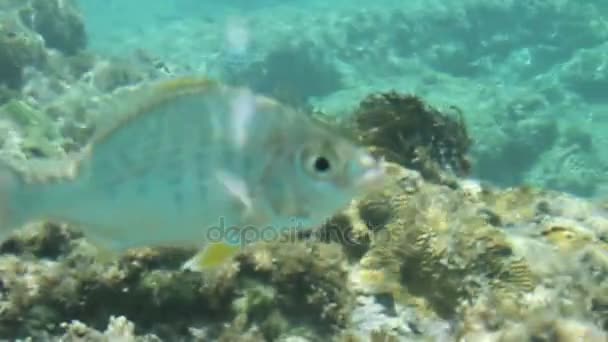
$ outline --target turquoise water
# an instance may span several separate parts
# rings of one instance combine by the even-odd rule
[[[81,227],[72,222],[34,222],[8,232],[11,197],[13,175],[0,165],[0,341],[70,341],[159,341],[170,341],[450,341],[564,341],[605,342],[608,337],[608,123],[608,0],[332,0],[0,0],[0,158],[18,162],[34,161],[31,178],[53,178],[74,165],[37,162],[44,158],[70,158],[84,146],[104,119],[99,113],[111,114],[104,101],[128,88],[167,77],[204,75],[227,84],[243,85],[298,109],[345,121],[357,115],[368,97],[415,107],[409,93],[444,113],[461,112],[470,138],[470,174],[441,178],[464,164],[457,147],[440,145],[460,138],[461,131],[407,126],[407,137],[393,133],[403,123],[384,107],[372,113],[392,120],[382,129],[398,147],[419,141],[436,143],[419,155],[431,155],[442,169],[437,175],[419,163],[420,173],[397,168],[379,194],[361,199],[314,232],[245,249],[217,272],[192,272],[181,268],[201,247],[147,246],[120,254],[106,249],[117,241],[98,240],[91,233],[99,227]],[[129,235],[150,234],[150,225],[135,223]],[[235,195],[244,195],[242,184],[234,180],[226,186]],[[167,227],[166,237],[180,227]]]
[[[303,96],[315,108],[338,114],[347,112],[365,95],[374,91],[391,89],[418,94],[436,107],[455,105],[464,111],[474,143],[472,151],[475,177],[505,186],[527,183],[587,196],[601,196],[606,192],[608,156],[606,149],[608,121],[608,47],[607,8],[603,1],[432,1],[412,1],[405,5],[398,1],[271,1],[224,1],[221,5],[197,1],[118,1],[102,2],[81,0],[81,5],[85,16],[90,39],[89,48],[101,54],[126,55],[139,48],[168,63],[197,72],[221,76],[260,60],[283,44],[304,44],[304,51],[315,55],[313,63],[327,65],[321,72],[336,72],[315,86],[315,79],[303,80],[298,72],[289,73],[289,64],[299,62],[277,59],[272,67],[283,70],[269,83],[298,82],[312,84]],[[225,40],[231,25],[242,25],[248,36],[247,47],[240,53],[232,53]]]

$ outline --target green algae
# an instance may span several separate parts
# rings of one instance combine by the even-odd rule
[[[0,107],[0,118],[5,118],[15,123],[20,130],[23,150],[26,154],[38,157],[44,156],[49,157],[60,155],[61,151],[59,144],[62,139],[56,124],[50,118],[45,111],[34,108],[23,101],[14,99]]]

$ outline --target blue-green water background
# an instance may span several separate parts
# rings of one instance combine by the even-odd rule
[[[291,59],[273,60],[266,66],[279,70],[271,82],[306,84],[304,98],[312,107],[337,115],[348,113],[367,93],[392,89],[418,94],[436,107],[454,105],[463,109],[473,140],[474,177],[507,186],[527,183],[587,196],[604,196],[608,191],[608,46],[608,3],[604,0],[521,0],[397,1],[243,0],[209,1],[183,0],[80,0],[89,37],[89,49],[100,55],[125,56],[143,51],[169,66],[175,72],[210,74],[219,78],[263,59],[270,52],[295,46],[295,55],[309,60]],[[226,42],[226,34],[235,23],[247,31],[250,40],[245,49],[234,53]],[[305,67],[313,69],[296,72]]]

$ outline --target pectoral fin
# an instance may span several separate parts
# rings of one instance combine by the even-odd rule
[[[216,268],[230,261],[240,250],[240,245],[231,245],[223,242],[209,243],[208,245],[189,260],[182,266],[182,269],[198,272]]]

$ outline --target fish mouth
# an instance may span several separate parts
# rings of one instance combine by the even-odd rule
[[[358,187],[365,191],[373,190],[382,187],[386,180],[387,179],[386,162],[383,158],[376,158],[365,151],[359,158],[359,163],[364,171],[357,183]]]

